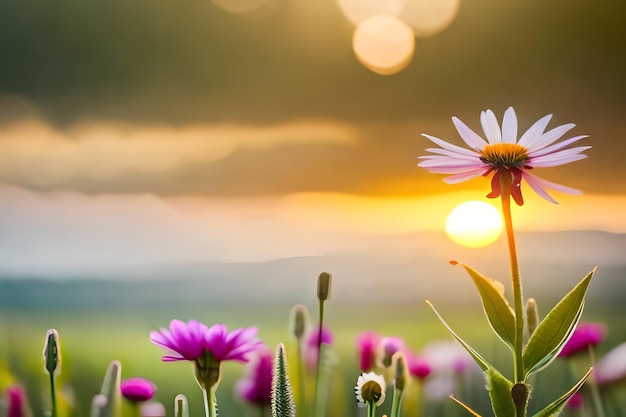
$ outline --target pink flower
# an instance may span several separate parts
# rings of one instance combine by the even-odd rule
[[[407,355],[408,367],[409,374],[413,377],[419,380],[423,380],[430,375],[432,371],[432,367],[425,358],[416,355],[411,353],[412,354]]]
[[[377,333],[370,331],[366,331],[359,334],[356,339],[356,344],[360,359],[360,367],[363,372],[369,372],[374,368],[375,364],[377,347],[380,342],[380,337]]]
[[[195,320],[190,320],[188,324],[176,319],[170,323],[170,330],[161,327],[160,331],[152,331],[150,335],[151,341],[165,349],[170,354],[162,356],[162,361],[175,361],[184,360],[195,361],[203,357],[206,353],[210,353],[215,361],[233,360],[247,363],[247,356],[263,343],[256,336],[258,329],[254,327],[236,329],[229,333],[226,326],[222,324],[217,324],[209,328],[204,324]]]
[[[7,387],[6,391],[8,398],[8,408],[6,416],[9,417],[24,417],[30,414],[25,396],[25,392],[22,387],[17,385]]]
[[[405,351],[405,344],[402,338],[393,336],[395,337],[385,337],[380,340],[379,344],[379,348],[381,352],[382,356],[381,362],[384,367],[390,366],[392,362],[392,357],[396,352],[401,351]]]
[[[574,124],[562,125],[545,132],[552,115],[547,115],[536,122],[517,140],[518,131],[517,118],[513,108],[509,107],[505,112],[501,128],[493,112],[489,110],[481,113],[480,120],[487,142],[455,116],[452,120],[460,136],[470,149],[464,148],[451,144],[433,136],[422,134],[440,147],[426,149],[434,154],[420,157],[425,160],[417,165],[430,170],[428,172],[451,175],[443,180],[449,183],[458,183],[480,176],[488,176],[492,174],[491,186],[492,190],[486,197],[495,198],[501,195],[501,179],[512,178],[511,195],[518,205],[523,205],[521,183],[522,179],[541,197],[551,202],[557,203],[546,191],[550,189],[569,194],[581,194],[576,190],[541,179],[530,173],[533,168],[558,166],[586,158],[582,153],[591,146],[583,146],[571,148],[566,147],[588,136],[578,136],[556,143],[565,133],[573,128]]]
[[[317,366],[319,355],[319,350],[320,344],[330,345],[333,343],[334,337],[330,330],[323,326],[320,333],[319,325],[313,327],[308,333],[303,341],[302,352],[304,362],[310,372],[314,372]],[[321,337],[321,344],[320,341],[320,335]]]
[[[122,382],[120,386],[120,390],[123,397],[132,402],[138,403],[150,400],[153,396],[156,389],[155,385],[150,381],[144,378],[137,377],[133,377]]]
[[[567,403],[567,407],[574,409],[578,409],[582,407],[583,405],[583,398],[581,392],[577,392],[571,396]]]
[[[205,351],[205,338],[209,328],[205,324],[192,319],[187,323],[177,320],[172,320],[170,324],[170,329],[161,328],[159,332],[153,330],[150,334],[150,340],[154,343],[164,348],[170,354],[162,356],[162,361],[174,361],[185,360],[194,361],[202,356]]]
[[[604,338],[606,333],[606,329],[604,325],[600,323],[579,323],[568,341],[559,354],[560,357],[569,357],[581,351],[586,351],[589,346],[597,346]]]
[[[273,361],[273,352],[267,347],[263,345],[256,353],[247,366],[247,373],[243,378],[239,380],[235,387],[236,393],[248,403],[261,407],[270,406],[272,383]]]
[[[607,352],[596,364],[594,368],[594,372],[596,380],[601,385],[614,383],[622,381],[626,379],[626,341]]]

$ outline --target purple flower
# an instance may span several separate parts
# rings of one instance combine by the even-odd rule
[[[162,361],[176,361],[185,360],[194,361],[203,356],[205,349],[205,338],[209,328],[204,324],[195,320],[190,320],[188,324],[179,320],[172,320],[170,324],[170,329],[161,328],[159,332],[153,330],[150,334],[150,340],[154,343],[162,347],[170,354],[162,356]]]
[[[162,361],[178,361],[183,360],[196,361],[209,352],[215,361],[220,362],[226,360],[231,360],[247,362],[247,355],[258,348],[262,343],[256,336],[258,329],[254,327],[236,329],[229,333],[226,326],[222,324],[216,324],[210,328],[206,325],[193,319],[187,323],[177,320],[172,320],[169,330],[161,327],[160,331],[152,331],[150,335],[151,341],[165,349],[170,354],[162,356]]]
[[[122,382],[120,386],[120,390],[123,397],[132,402],[137,403],[151,400],[156,389],[155,385],[150,381],[144,378],[137,377],[133,377]]]
[[[27,402],[25,396],[25,392],[22,387],[17,385],[7,387],[6,391],[8,398],[8,408],[6,416],[9,417],[24,417],[30,414],[27,408]]]
[[[238,381],[235,387],[235,391],[242,399],[251,404],[261,407],[266,407],[270,405],[272,384],[273,360],[273,353],[268,347],[264,346],[257,351],[248,365],[246,375]]]
[[[604,339],[606,332],[606,327],[601,323],[579,323],[569,339],[559,354],[560,357],[569,357],[581,351],[587,350],[589,346],[594,346],[599,344]]]
[[[374,369],[376,357],[376,351],[381,338],[378,334],[372,331],[366,331],[359,334],[356,338],[356,344],[359,354],[361,371],[368,372]]]

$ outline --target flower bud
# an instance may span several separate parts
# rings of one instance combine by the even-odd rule
[[[332,275],[326,272],[322,272],[318,278],[318,299],[321,301],[325,301],[330,297],[331,283],[331,279]]]
[[[293,307],[291,311],[290,322],[289,327],[291,332],[295,337],[299,342],[307,331],[309,326],[309,314],[308,310],[305,305],[298,304]]]
[[[61,358],[59,340],[58,332],[54,329],[49,329],[46,334],[46,336],[43,353],[44,363],[44,368],[47,373],[58,375],[61,369]]]
[[[527,302],[526,309],[527,320],[528,330],[529,336],[531,336],[538,325],[540,320],[539,317],[538,308],[536,302],[534,298],[529,298]]]

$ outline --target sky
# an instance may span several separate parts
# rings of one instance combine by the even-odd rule
[[[446,0],[452,7],[448,25],[426,35],[416,30],[413,55],[396,74],[382,75],[367,68],[352,47],[357,28],[346,11],[350,0],[246,0],[235,5],[260,4],[259,8],[243,13],[229,13],[227,0],[122,0],[86,2],[67,0],[60,3],[0,2],[0,270],[18,272],[172,262],[252,262],[294,256],[321,255],[364,244],[368,237],[443,230],[446,215],[457,203],[485,197],[490,187],[484,177],[453,186],[415,165],[429,144],[422,132],[461,144],[450,118],[455,115],[480,133],[479,112],[491,108],[500,119],[508,106],[516,108],[521,132],[545,114],[554,114],[550,127],[575,122],[571,135],[587,135],[588,159],[536,173],[544,178],[582,190],[583,196],[554,195],[560,204],[554,205],[525,192],[526,204],[513,212],[517,228],[528,231],[585,230],[626,233],[626,164],[622,163],[626,148],[626,28],[623,24],[626,4],[618,0],[559,0],[548,2],[502,2],[495,0]],[[415,0],[395,1],[368,1],[370,8],[398,14],[408,23]]]

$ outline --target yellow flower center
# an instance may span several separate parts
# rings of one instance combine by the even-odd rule
[[[377,382],[373,381],[369,381],[364,383],[361,389],[361,396],[365,402],[372,402],[376,403],[380,398],[382,394],[382,388]]]
[[[528,150],[523,146],[513,143],[497,143],[486,145],[480,152],[480,160],[485,163],[499,167],[522,167],[528,159]]]

